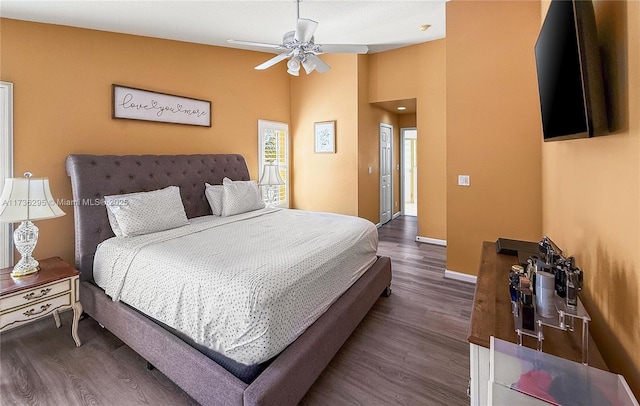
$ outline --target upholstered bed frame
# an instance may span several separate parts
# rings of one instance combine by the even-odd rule
[[[92,283],[93,258],[98,244],[113,236],[104,205],[100,204],[102,196],[159,189],[171,185],[179,186],[188,218],[210,214],[209,206],[204,195],[204,183],[221,184],[224,176],[236,180],[249,180],[249,174],[244,158],[235,154],[211,155],[123,156],[70,155],[66,161],[66,169],[72,183],[75,221],[75,265],[81,272],[80,298],[84,311],[151,363],[202,405],[294,405],[299,402],[313,383],[382,293],[387,293],[391,280],[390,258],[380,257],[354,285],[346,292],[312,325],[280,354],[271,363],[251,384],[246,384],[216,363],[148,318],[124,304],[112,301],[99,287]]]

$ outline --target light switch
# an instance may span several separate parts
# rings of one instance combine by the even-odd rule
[[[371,174],[372,174],[372,168],[370,165],[368,168],[368,173]]]
[[[468,175],[458,175],[458,185],[461,186],[470,186],[470,176]]]

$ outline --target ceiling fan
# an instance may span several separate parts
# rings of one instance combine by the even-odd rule
[[[286,59],[290,59],[287,63],[288,73],[295,76],[299,76],[300,66],[302,66],[308,74],[315,70],[321,73],[327,72],[331,67],[317,56],[324,53],[349,53],[366,54],[368,51],[368,47],[364,45],[328,44],[315,44],[313,36],[319,22],[299,17],[299,4],[300,0],[296,0],[297,10],[297,23],[295,31],[290,31],[284,34],[282,44],[273,44],[229,39],[228,42],[234,44],[254,46],[285,51],[255,67],[256,70],[264,70]]]

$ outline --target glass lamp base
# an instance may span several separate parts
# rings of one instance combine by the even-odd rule
[[[13,277],[21,277],[33,274],[39,271],[39,269],[37,266],[34,268],[32,268],[24,270],[17,270],[14,266],[14,270],[11,272],[10,276]]]
[[[266,206],[267,208],[271,208],[275,207],[276,203],[276,194],[275,187],[272,185],[267,185],[267,197]]]
[[[20,225],[14,232],[14,243],[16,248],[22,256],[18,263],[15,266],[11,274],[12,277],[16,277],[25,276],[37,272],[39,263],[32,257],[32,253],[37,243],[38,237],[38,228],[30,221],[23,221]]]

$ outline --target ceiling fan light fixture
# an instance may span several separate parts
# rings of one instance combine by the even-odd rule
[[[287,72],[292,75],[295,76],[299,76],[300,66],[300,62],[297,57],[294,57],[288,61],[287,64],[288,69]]]
[[[318,25],[316,21],[299,17],[299,2],[302,0],[296,0],[297,10],[297,22],[295,31],[289,31],[284,34],[282,44],[271,44],[247,41],[229,40],[227,42],[255,47],[261,47],[285,51],[255,67],[256,70],[263,70],[269,68],[286,59],[289,59],[287,66],[287,72],[294,76],[299,76],[300,68],[301,64],[308,75],[315,70],[319,73],[324,73],[330,70],[330,66],[316,55],[327,53],[351,53],[364,54],[368,52],[368,47],[365,45],[333,44],[315,44],[314,34]]]
[[[302,64],[307,74],[310,74],[315,68],[316,70],[316,65],[313,63],[312,63],[307,59],[306,59],[302,61]]]

